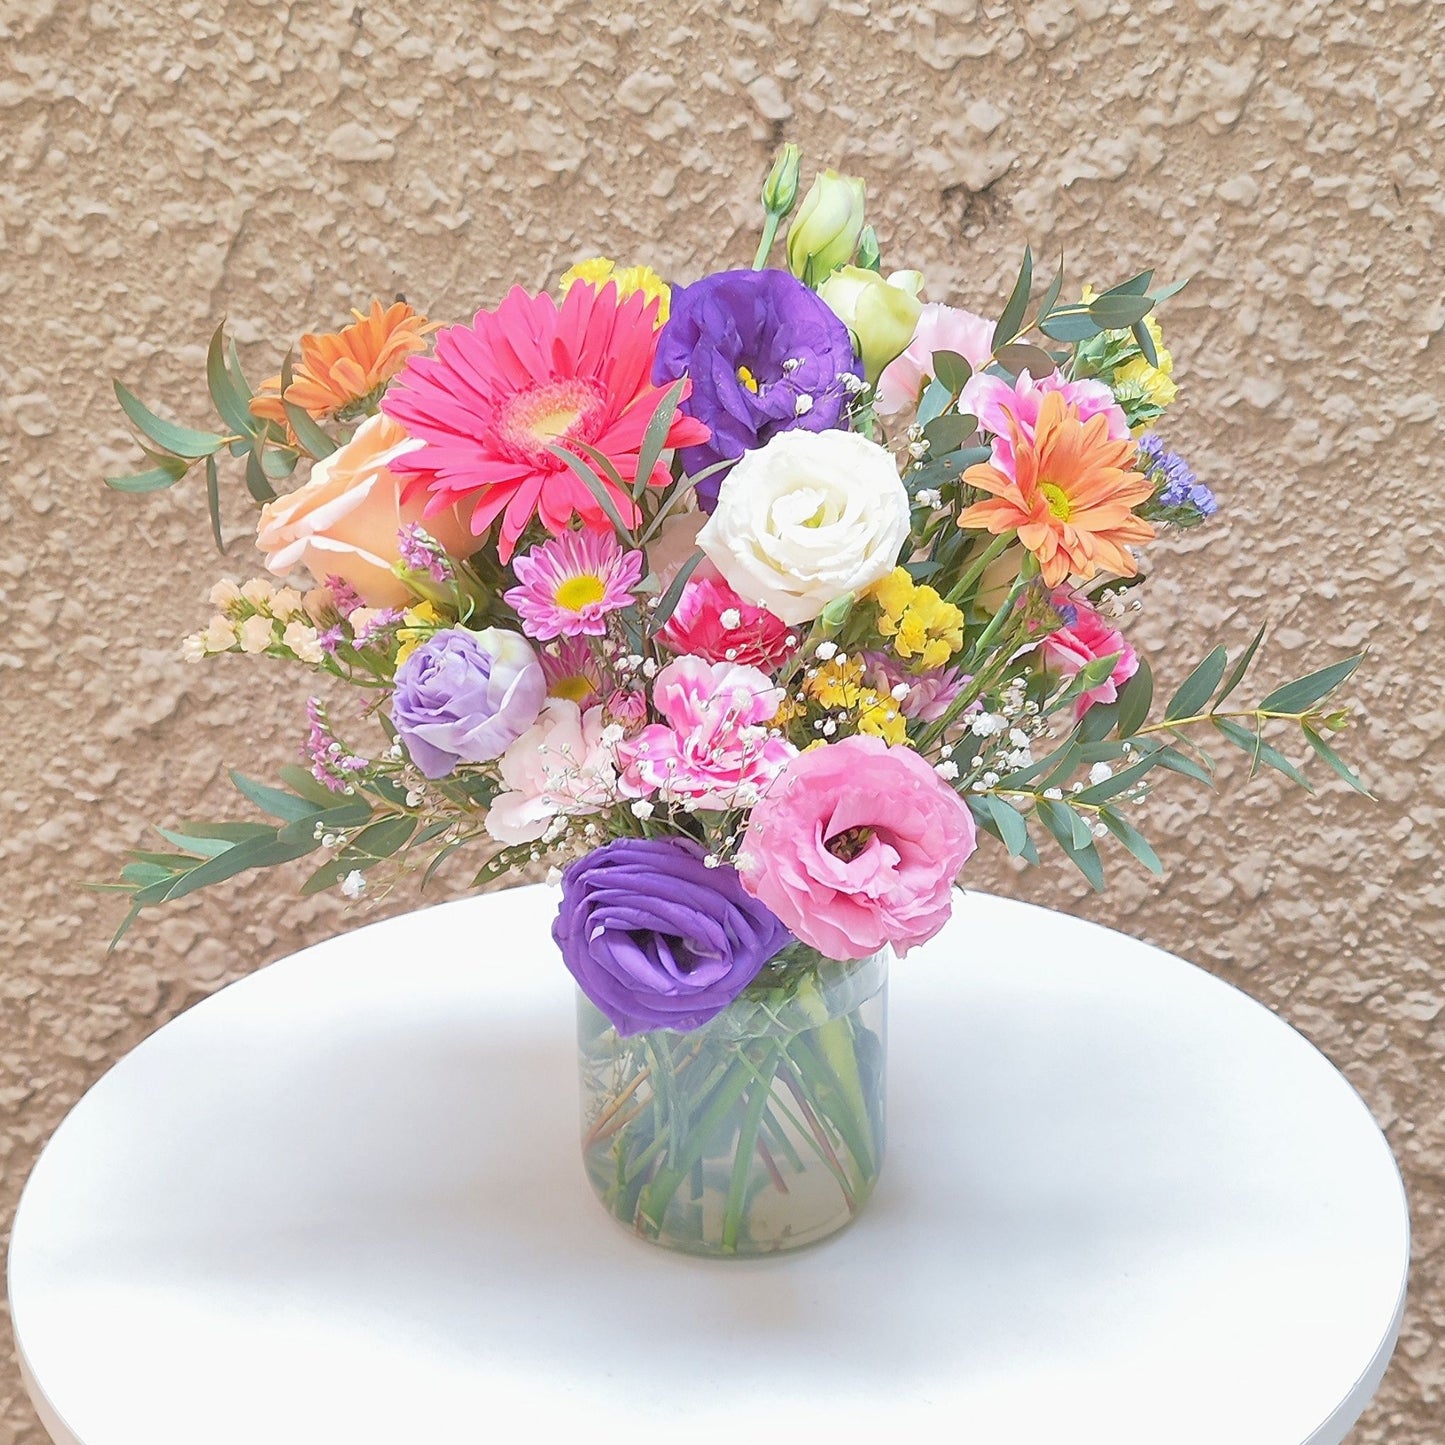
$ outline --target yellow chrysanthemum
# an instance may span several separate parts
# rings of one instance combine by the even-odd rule
[[[1151,403],[1162,408],[1169,406],[1176,399],[1178,388],[1172,377],[1174,364],[1171,352],[1164,346],[1162,329],[1154,315],[1144,318],[1144,324],[1154,344],[1159,365],[1153,366],[1141,355],[1133,358],[1115,372],[1116,381],[1137,384]]]
[[[907,744],[906,720],[899,710],[898,704],[890,697],[881,697],[869,688],[866,692],[871,701],[858,708],[858,726],[860,732],[878,737],[890,745]]]
[[[408,625],[397,632],[398,643],[397,666],[401,665],[419,645],[426,641],[443,621],[439,610],[431,602],[422,602],[412,608],[407,609],[403,615],[403,621]]]
[[[869,598],[877,603],[883,616],[890,620],[895,629],[898,622],[912,601],[917,588],[906,569],[900,565],[874,585],[868,594]]]
[[[831,709],[852,708],[858,705],[863,686],[863,665],[861,660],[850,658],[843,660],[835,658],[822,665],[804,684],[807,695],[822,706]]]
[[[892,651],[900,658],[925,671],[943,666],[963,645],[964,615],[960,609],[944,600],[932,586],[915,584],[905,569],[900,566],[876,585],[871,595],[879,607],[878,631],[883,637],[892,639]]]
[[[560,289],[564,296],[573,283],[584,282],[599,290],[610,280],[617,286],[619,301],[637,292],[641,292],[646,300],[659,302],[656,323],[659,327],[668,320],[670,309],[670,288],[654,270],[645,266],[617,267],[614,261],[605,257],[596,257],[578,263],[570,268],[561,278]]]

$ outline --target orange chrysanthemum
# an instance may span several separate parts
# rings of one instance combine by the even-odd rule
[[[425,336],[434,327],[402,300],[385,307],[374,298],[368,314],[353,309],[354,323],[332,333],[304,335],[300,341],[301,356],[285,399],[308,412],[316,421],[334,417],[359,403],[371,404],[380,388],[401,370],[411,355],[426,348]],[[280,375],[268,379],[250,404],[254,415],[286,426],[286,419],[280,391]]]
[[[1132,578],[1138,570],[1127,544],[1149,541],[1155,529],[1131,510],[1151,494],[1152,484],[1133,467],[1137,454],[1133,440],[1110,441],[1107,416],[1099,414],[1083,422],[1058,392],[1045,396],[1032,439],[1021,427],[1013,426],[1012,469],[1004,470],[995,460],[968,468],[962,480],[991,496],[967,508],[958,518],[958,526],[984,529],[996,535],[1016,530],[1020,544],[1037,559],[1044,583],[1056,587],[1072,574],[1087,581],[1101,571]]]

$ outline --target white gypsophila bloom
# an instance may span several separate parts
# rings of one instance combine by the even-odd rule
[[[1095,763],[1091,768],[1089,774],[1090,783],[1096,785],[1106,781],[1113,776],[1113,770],[1107,762],[1100,761]]]
[[[345,897],[352,900],[358,899],[365,892],[366,882],[364,875],[359,870],[351,870],[341,882],[340,889]]]
[[[767,608],[791,626],[812,620],[832,601],[870,586],[892,571],[910,528],[909,499],[889,451],[855,432],[791,430],[777,434],[759,449],[746,453],[722,481],[716,508],[697,536],[699,546],[743,600]]]
[[[630,810],[635,817],[644,820],[649,819],[654,814],[654,805],[646,799],[638,799],[632,803]]]
[[[959,775],[958,765],[950,760],[945,760],[935,765],[935,770],[941,778],[950,781],[956,779]]]

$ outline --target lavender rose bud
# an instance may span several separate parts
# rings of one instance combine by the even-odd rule
[[[546,696],[546,680],[532,647],[520,634],[496,627],[474,632],[458,627],[439,631],[412,653],[397,671],[390,718],[413,761],[429,780],[448,776],[460,762],[484,762],[498,757],[536,721]]]
[[[619,838],[570,864],[562,878],[562,899],[552,932],[567,967],[584,993],[624,1036],[658,1028],[684,1031],[699,1027],[727,1007],[792,936],[769,909],[744,892],[737,871],[728,865],[707,868],[703,848],[689,839]]]

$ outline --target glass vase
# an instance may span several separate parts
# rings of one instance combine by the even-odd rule
[[[704,1026],[686,1033],[663,1029],[622,1037],[586,997],[579,994],[578,1026],[584,1165],[595,1193],[616,1219],[644,1239],[694,1255],[748,1257],[795,1249],[827,1238],[854,1219],[873,1191],[883,1158],[887,950],[861,960],[838,962],[796,943],[770,962],[742,995]]]

